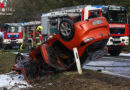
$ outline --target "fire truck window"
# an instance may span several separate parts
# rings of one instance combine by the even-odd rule
[[[100,16],[100,12],[98,11],[91,11],[91,13],[89,17],[88,18],[88,19],[93,18],[99,17]]]
[[[9,33],[17,32],[21,32],[21,27],[12,26],[12,27],[5,28],[7,29],[5,30]]]
[[[50,34],[54,34],[58,33],[58,28],[57,30],[58,25],[57,27],[58,24],[59,23],[54,20],[50,22]],[[54,23],[54,21],[55,21],[55,22]]]
[[[108,14],[108,22],[111,23],[123,23],[123,24],[127,23],[127,19],[126,12],[122,11],[110,11]]]

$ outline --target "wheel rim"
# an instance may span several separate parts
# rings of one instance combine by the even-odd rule
[[[71,33],[71,28],[70,24],[66,23],[68,22],[64,22],[61,24],[60,31],[61,29],[61,34],[64,36],[69,36]]]

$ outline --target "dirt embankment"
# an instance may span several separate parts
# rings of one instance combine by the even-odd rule
[[[67,72],[61,73],[54,75],[46,77],[45,76],[42,80],[38,81],[36,82],[38,83],[33,84],[34,88],[29,89],[32,90],[130,90],[130,79],[129,79],[118,77],[113,76],[109,75],[101,74],[102,73],[92,71],[84,70],[84,71],[83,75],[78,75],[77,72]]]

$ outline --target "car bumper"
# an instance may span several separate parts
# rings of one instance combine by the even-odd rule
[[[125,37],[117,37],[119,38],[110,37],[108,42],[107,45],[108,46],[114,46],[112,45],[116,46],[120,46],[123,42],[125,46],[126,44],[126,46],[129,45],[129,37],[127,36],[123,36]]]

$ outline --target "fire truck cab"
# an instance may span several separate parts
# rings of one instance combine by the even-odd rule
[[[109,49],[109,53],[113,56],[118,56],[123,48],[126,46],[128,46],[129,42],[129,33],[128,18],[128,14],[125,7],[112,5],[108,5],[110,6],[106,6],[102,8],[102,13],[104,17],[106,17],[107,20],[109,24],[111,36],[107,44],[107,45]]]
[[[5,49],[9,47],[18,46],[19,46],[23,43],[24,39],[24,34],[23,30],[22,23],[5,23],[4,26],[4,33],[3,46]]]

